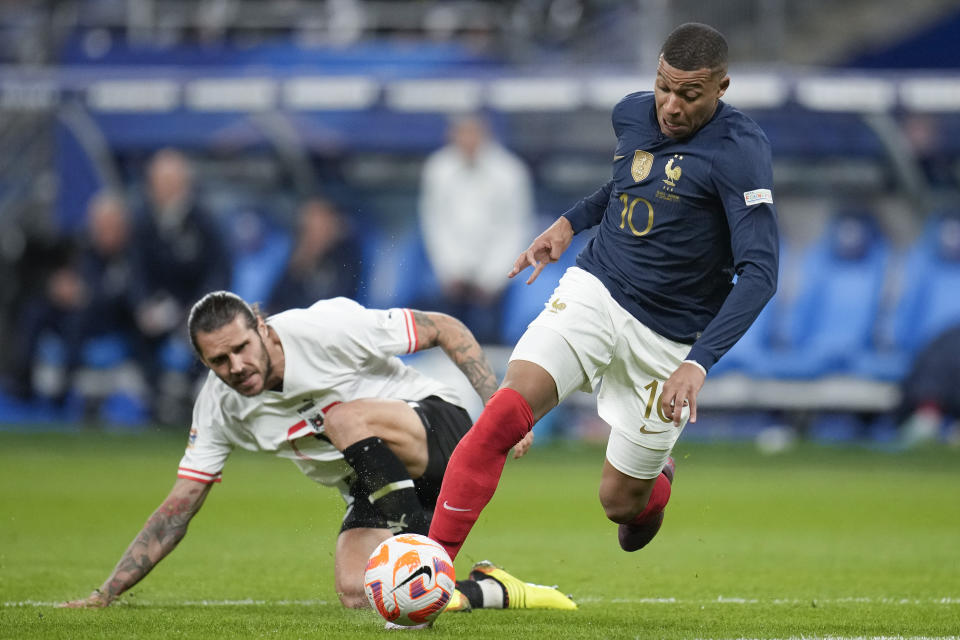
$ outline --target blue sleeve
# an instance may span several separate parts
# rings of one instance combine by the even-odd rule
[[[575,234],[599,224],[605,212],[614,183],[612,179],[591,195],[584,198],[562,215],[568,219]]]
[[[707,370],[736,343],[747,330],[776,291],[778,274],[779,244],[776,216],[772,193],[772,165],[769,146],[765,138],[754,136],[738,143],[733,151],[719,157],[713,169],[714,181],[723,204],[729,228],[736,282],[714,319],[710,322],[691,349],[688,358],[701,364]],[[752,204],[747,204],[748,197],[756,198]]]

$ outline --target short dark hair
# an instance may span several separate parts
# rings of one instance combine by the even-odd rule
[[[227,291],[215,291],[205,295],[193,305],[188,317],[187,326],[191,343],[196,353],[203,358],[196,339],[199,332],[210,333],[232,322],[239,315],[243,317],[248,328],[255,329],[259,318],[259,311],[234,293]]]
[[[671,66],[683,71],[692,71],[704,69],[726,72],[728,57],[728,48],[727,41],[721,33],[708,25],[700,23],[686,23],[679,26],[667,37],[661,50],[664,61]]]

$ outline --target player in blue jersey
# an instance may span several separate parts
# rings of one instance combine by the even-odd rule
[[[607,517],[619,525],[620,546],[630,552],[645,546],[659,530],[673,479],[672,448],[688,420],[696,422],[698,393],[711,366],[743,335],[777,288],[778,236],[773,200],[771,155],[767,137],[753,121],[720,99],[728,87],[726,40],[708,25],[689,23],[674,29],[662,47],[653,91],[629,94],[614,108],[612,120],[617,139],[610,181],[562,215],[516,260],[510,278],[532,265],[531,282],[566,250],[575,234],[595,226],[597,232],[513,350],[504,380],[468,434],[460,441],[448,465],[429,534],[455,557],[483,507],[494,494],[509,449],[532,429],[533,424],[573,391],[599,388],[598,413],[611,427],[598,495]]]

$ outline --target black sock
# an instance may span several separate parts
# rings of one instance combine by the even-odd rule
[[[358,481],[363,483],[371,502],[387,519],[389,528],[395,533],[416,533],[427,535],[429,528],[429,516],[420,503],[412,480],[405,466],[379,437],[370,437],[346,447],[343,452],[345,460],[357,473]]]
[[[500,609],[508,607],[508,599],[506,589],[498,580],[486,576],[480,580],[469,579],[456,582],[456,587],[468,600],[472,609]]]
[[[476,581],[470,580],[465,580],[461,581],[457,581],[456,584],[457,589],[467,598],[472,608],[478,609],[483,607],[483,593],[480,586]]]

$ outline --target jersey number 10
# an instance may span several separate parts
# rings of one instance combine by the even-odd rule
[[[654,213],[652,205],[649,201],[643,198],[639,197],[630,200],[627,194],[623,193],[618,197],[623,204],[623,209],[621,213],[620,229],[624,229],[626,225],[629,225],[630,231],[636,236],[644,236],[651,230],[654,219]],[[642,202],[646,205],[648,216],[646,227],[641,232],[634,227],[633,218],[634,209],[638,202]]]

